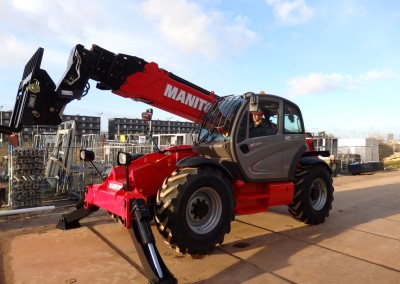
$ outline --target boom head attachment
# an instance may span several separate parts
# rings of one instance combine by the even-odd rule
[[[52,108],[53,102],[53,98],[56,94],[54,93],[55,85],[45,70],[40,69],[43,53],[44,52],[43,48],[39,48],[28,62],[25,67],[21,81],[18,88],[14,109],[11,116],[9,126],[0,126],[0,132],[5,133],[11,133],[21,131],[23,125],[48,124],[58,125],[61,121],[61,120],[56,109]]]
[[[88,79],[88,72],[80,67],[81,59],[76,53],[84,47],[77,45],[74,49],[70,56],[69,65],[63,79],[58,88],[46,71],[40,68],[44,51],[44,48],[39,48],[34,54],[25,66],[23,75],[18,88],[15,104],[10,120],[9,126],[0,126],[0,132],[9,134],[21,131],[23,126],[42,125],[58,125],[62,122],[61,115],[65,106],[73,99],[81,97],[84,92]]]
[[[115,54],[94,44],[90,50],[85,49],[83,45],[78,44],[72,50],[69,57],[67,68],[57,87],[46,71],[40,68],[44,51],[43,47],[38,49],[26,65],[24,71],[21,81],[19,85],[14,109],[12,113],[9,126],[0,126],[0,132],[8,134],[16,132],[20,132],[23,126],[42,125],[59,125],[62,121],[61,116],[66,105],[74,99],[80,99],[88,93],[89,89],[89,78],[97,81],[97,88],[103,90],[115,90],[125,83],[128,76],[135,73],[143,71],[147,62],[137,57],[123,54]]]

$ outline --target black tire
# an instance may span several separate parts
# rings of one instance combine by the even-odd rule
[[[220,171],[211,167],[202,167],[198,168],[182,168],[178,169],[169,177],[165,181],[161,190],[158,192],[155,209],[155,218],[157,227],[167,244],[181,253],[186,253],[194,255],[201,254],[206,254],[213,250],[217,243],[222,244],[225,234],[230,233],[230,224],[234,219],[234,200],[232,190],[229,183]]]
[[[324,222],[325,218],[329,216],[329,212],[332,208],[332,203],[334,199],[333,194],[334,191],[332,178],[328,170],[323,165],[317,164],[312,165],[301,166],[296,170],[295,187],[293,202],[289,206],[289,211],[295,219],[308,224],[319,224]]]

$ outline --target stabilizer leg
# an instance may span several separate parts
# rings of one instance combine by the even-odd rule
[[[90,208],[91,209],[87,209],[83,207],[80,208],[75,210],[67,214],[63,214],[58,223],[56,226],[56,228],[64,230],[66,230],[80,227],[81,226],[79,222],[82,219],[86,217],[94,212],[98,210],[98,208],[94,209]]]
[[[176,279],[166,266],[161,257],[155,245],[155,240],[150,227],[149,223],[151,219],[150,213],[143,199],[132,199],[131,204],[132,212],[136,219],[131,221],[131,227],[130,234],[142,264],[147,278],[149,279],[149,283],[157,283],[164,284],[177,283]]]

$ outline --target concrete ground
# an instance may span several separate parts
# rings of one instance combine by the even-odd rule
[[[331,214],[324,224],[316,226],[308,226],[291,219],[286,207],[271,208],[267,213],[243,216],[238,216],[232,224],[232,230],[225,238],[223,245],[216,248],[210,255],[197,257],[179,254],[167,247],[160,238],[159,234],[154,230],[159,251],[168,267],[181,283],[400,283],[400,172],[383,172],[368,175],[334,178],[335,198]],[[71,211],[73,207],[63,207],[50,212],[4,217],[0,217],[0,251],[3,257],[0,261],[0,283],[147,283],[128,232],[118,223],[111,220],[105,212],[101,211],[82,221],[82,227],[74,230],[63,231],[53,228],[62,213]]]

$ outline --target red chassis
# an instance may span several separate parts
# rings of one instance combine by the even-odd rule
[[[148,199],[154,197],[161,186],[166,177],[171,175],[178,167],[177,162],[186,157],[198,155],[192,151],[190,146],[184,145],[180,145],[167,148],[163,152],[147,154],[139,157],[130,163],[126,172],[126,166],[118,166],[114,167],[108,177],[100,184],[90,184],[86,186],[85,191],[84,207],[91,210],[101,208],[119,217],[127,229],[129,229],[131,222],[136,217],[131,214],[130,200],[135,199],[144,199],[148,204]],[[293,199],[294,186],[293,182],[259,183],[249,183],[237,178],[233,183],[234,196],[236,201],[235,214],[239,215],[248,214],[253,214],[259,212],[266,212],[270,206],[285,205],[290,204]],[[125,179],[127,171],[129,179]]]
[[[126,228],[129,229],[131,224],[130,220],[134,220],[135,217],[131,214],[130,200],[135,199],[144,199],[147,203],[149,198],[154,197],[161,186],[166,176],[169,176],[177,168],[176,163],[183,158],[197,155],[191,151],[191,146],[181,145],[168,148],[159,153],[152,153],[141,156],[131,162],[127,167],[122,165],[114,167],[109,175],[102,184],[91,184],[86,186],[85,201],[85,209],[93,208],[93,206],[101,208],[121,218]],[[125,177],[128,171],[128,179]]]

